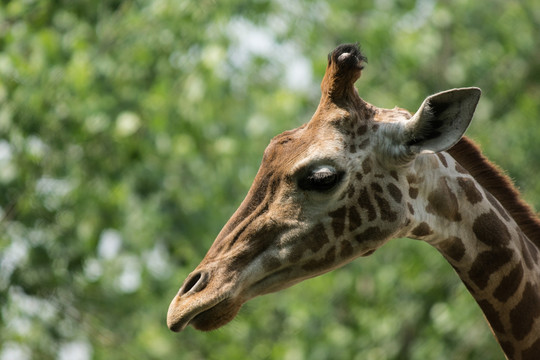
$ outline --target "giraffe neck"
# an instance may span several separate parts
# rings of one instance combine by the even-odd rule
[[[540,269],[538,248],[527,236],[497,199],[447,153],[419,157],[415,165],[415,172],[409,175],[411,204],[408,209],[414,213],[414,220],[408,237],[424,240],[437,248],[453,267],[481,308],[508,359],[534,359],[540,352]]]

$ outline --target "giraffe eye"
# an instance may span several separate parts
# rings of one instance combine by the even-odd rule
[[[330,166],[320,166],[311,170],[301,178],[298,183],[299,187],[303,190],[310,190],[322,192],[330,190],[338,184],[342,178],[344,173],[342,172],[338,172],[334,167]]]

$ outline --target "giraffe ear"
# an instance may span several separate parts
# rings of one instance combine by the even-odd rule
[[[444,151],[450,148],[458,142],[464,134],[470,123],[481,94],[480,88],[462,88],[449,90],[432,95],[426,98],[416,113],[407,123],[405,131],[405,144],[412,153],[431,152],[437,152]]]

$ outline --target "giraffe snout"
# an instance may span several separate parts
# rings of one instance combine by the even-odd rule
[[[222,326],[230,321],[235,317],[245,300],[235,294],[234,286],[229,283],[222,281],[219,276],[216,277],[214,271],[208,268],[203,269],[199,268],[193,272],[187,277],[176,296],[172,300],[167,313],[167,325],[170,330],[177,332],[184,330],[187,326],[191,325],[199,330],[208,331],[215,329]]]

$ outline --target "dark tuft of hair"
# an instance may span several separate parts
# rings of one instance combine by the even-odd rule
[[[333,62],[338,63],[340,67],[344,65],[347,66],[357,66],[361,69],[363,69],[362,63],[368,63],[367,58],[362,54],[361,49],[358,43],[351,43],[347,44],[342,44],[335,48],[328,56],[329,65]],[[344,54],[351,54],[341,61],[340,56]]]

